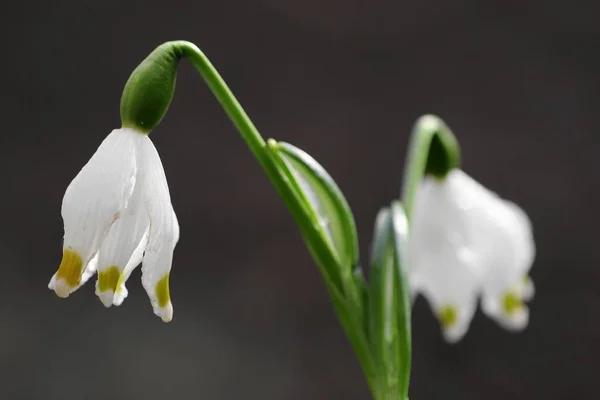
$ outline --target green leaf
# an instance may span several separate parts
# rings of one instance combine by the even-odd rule
[[[411,296],[406,273],[406,261],[405,261],[408,238],[408,219],[400,201],[394,201],[391,206],[392,228],[392,234],[394,242],[394,266],[397,273],[398,285],[398,302],[396,314],[401,358],[400,372],[401,376],[402,399],[407,398],[409,386],[412,354],[411,351],[412,346],[411,333]]]
[[[274,163],[285,178],[286,185],[291,188],[298,208],[303,210],[312,222],[310,226],[300,226],[307,245],[321,272],[331,296],[335,311],[348,337],[364,371],[370,387],[374,390],[374,366],[369,343],[367,338],[365,308],[367,293],[366,285],[361,269],[358,265],[358,242],[355,224],[349,205],[338,187],[329,174],[311,156],[294,146],[286,143],[279,143],[269,138],[267,145]],[[322,248],[330,249],[323,253]]]
[[[269,147],[280,157],[288,172],[288,176],[294,183],[307,208],[313,217],[315,223],[333,250],[340,269],[338,272],[346,290],[348,285],[354,286],[353,279],[354,269],[358,263],[358,241],[354,219],[349,206],[340,189],[324,168],[313,158],[305,152],[291,144],[269,140]]]
[[[394,204],[389,208],[385,208],[380,211],[376,219],[372,249],[372,262],[369,285],[369,337],[373,350],[373,355],[376,364],[378,393],[377,398],[384,399],[405,399],[407,394],[410,374],[410,304],[406,287],[401,259],[405,245],[407,229],[407,220],[400,204]]]

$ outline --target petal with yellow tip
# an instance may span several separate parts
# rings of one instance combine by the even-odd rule
[[[107,308],[114,304],[114,299],[119,283],[124,284],[124,280],[121,280],[121,276],[129,262],[134,256],[134,252],[142,240],[149,225],[149,218],[142,200],[143,179],[138,179],[132,195],[126,209],[122,211],[119,219],[114,223],[100,248],[98,255],[98,279],[96,283],[96,294]],[[134,268],[139,264],[140,260],[132,267]]]
[[[409,282],[413,293],[421,293],[428,301],[433,312],[438,318],[444,339],[451,343],[461,340],[467,332],[476,309],[480,286],[479,276],[475,263],[476,259],[469,247],[468,222],[460,212],[461,208],[467,206],[461,197],[462,187],[460,179],[456,180],[453,171],[443,180],[427,176],[420,184],[416,194],[409,234],[408,269]]]
[[[64,225],[64,249],[77,255],[81,262],[72,260],[68,254],[56,275],[53,286],[56,293],[61,297],[65,297],[80,286],[80,284],[93,274],[93,268],[88,268],[89,263],[96,254],[112,226],[118,219],[127,206],[135,185],[138,168],[137,150],[145,136],[131,129],[115,129],[107,136],[94,154],[69,185],[64,196],[62,206],[62,214]]]
[[[167,323],[172,319],[173,311],[168,289],[168,277],[171,269],[174,249],[179,239],[179,225],[172,206],[167,182],[160,158],[152,142],[149,140],[144,143],[143,151],[144,193],[143,197],[150,219],[150,226],[148,234],[148,243],[144,255],[142,265],[142,283],[150,299],[155,314],[160,317]]]

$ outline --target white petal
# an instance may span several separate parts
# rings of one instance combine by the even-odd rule
[[[484,313],[495,321],[504,328],[511,331],[521,331],[527,327],[529,319],[529,310],[527,306],[523,304],[518,297],[518,294],[509,292],[505,295],[514,297],[507,307],[507,301],[505,298],[497,299],[499,298],[484,297],[482,300],[482,309]]]
[[[516,206],[500,200],[486,204],[476,212],[469,213],[474,239],[472,249],[477,255],[481,269],[484,294],[488,296],[498,296],[515,285],[526,277],[532,265],[534,253],[534,247],[531,232],[530,225],[524,226],[523,219],[517,217]]]
[[[137,168],[136,155],[137,144],[144,136],[130,129],[118,129],[111,132],[88,162],[70,184],[63,199],[62,212],[65,232],[64,239],[63,260],[52,285],[59,296],[65,297],[79,286],[91,260],[97,252],[110,227],[119,217],[121,211],[125,209],[134,187]]]
[[[470,206],[463,209],[464,217],[469,227],[470,249],[475,256],[481,280],[484,312],[510,330],[522,329],[527,325],[528,311],[523,305],[514,309],[514,305],[507,308],[503,305],[508,295],[516,302],[533,297],[533,284],[524,282],[533,262],[535,251],[531,223],[521,208],[510,202],[503,200],[462,173],[461,184],[464,188],[461,192],[464,197],[469,199]]]
[[[529,309],[527,306],[523,306],[510,315],[503,314],[495,319],[498,323],[502,327],[507,330],[517,332],[524,330],[528,326],[529,320]]]
[[[447,251],[438,249],[441,254],[436,258],[432,257],[424,257],[415,276],[419,290],[428,301],[433,312],[439,319],[443,330],[444,336],[449,342],[455,342],[461,339],[466,333],[475,312],[479,287],[477,276],[473,271],[473,267],[461,256],[449,255]]]
[[[126,282],[130,276],[131,272],[141,263],[143,258],[144,252],[146,248],[148,240],[148,236],[149,228],[144,233],[142,238],[134,251],[131,257],[120,276],[118,283],[116,292],[113,298],[113,305],[120,306],[129,293],[125,285]]]
[[[173,311],[169,293],[169,275],[171,268],[174,248],[179,239],[179,225],[172,207],[170,195],[163,167],[159,156],[152,142],[148,139],[144,144],[143,166],[144,192],[144,199],[150,218],[150,224],[148,242],[142,264],[142,281],[153,306],[154,313],[168,323],[172,319]]]
[[[418,290],[427,298],[433,311],[441,322],[445,339],[450,342],[455,342],[461,339],[467,331],[475,311],[479,289],[478,274],[474,264],[475,258],[469,248],[468,227],[460,214],[456,188],[447,179],[442,181],[428,177],[420,185],[417,193],[410,230],[408,260],[409,279],[413,292]]]
[[[98,261],[98,279],[96,283],[96,293],[105,306],[109,307],[113,304],[115,293],[124,288],[124,284],[130,273],[141,261],[141,256],[137,256],[137,263],[131,266],[125,277],[124,270],[132,259],[137,248],[142,244],[142,240],[148,229],[150,220],[142,198],[142,179],[137,179],[135,188],[127,208],[121,212],[120,218],[114,224],[100,247]],[[119,295],[119,305],[125,296]],[[147,241],[143,241],[142,254]]]
[[[531,220],[528,217],[524,210],[517,205],[509,201],[503,201],[503,205],[506,207],[506,211],[508,215],[506,222],[514,243],[517,263],[524,272],[524,276],[529,271],[534,261],[536,250]]]
[[[52,277],[48,285],[48,287],[50,290],[54,290],[55,289],[56,277],[56,272]]]
[[[449,343],[456,343],[464,337],[468,330],[476,309],[476,300],[463,305],[457,310],[459,314],[455,317],[457,321],[450,326],[442,326],[442,331],[444,339]],[[438,315],[438,319],[442,319],[442,315]],[[438,313],[443,312],[443,308],[440,312],[438,309]]]
[[[535,295],[535,286],[532,280],[529,276],[527,276],[521,280],[516,289],[524,301],[531,301]]]
[[[86,282],[95,274],[97,270],[98,260],[98,254],[96,254],[88,263],[84,272],[82,275],[81,280],[79,287],[81,287]]]

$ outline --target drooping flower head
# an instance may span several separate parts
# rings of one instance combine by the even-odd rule
[[[408,269],[409,280],[413,294],[421,293],[427,298],[433,311],[440,322],[445,339],[450,342],[457,342],[466,334],[480,298],[483,312],[509,330],[522,330],[528,325],[529,311],[524,302],[533,298],[533,285],[528,275],[534,259],[535,249],[531,224],[524,211],[513,203],[504,200],[478,183],[455,165],[427,171],[416,186],[409,234]],[[438,119],[429,115],[420,121],[421,129],[428,129],[432,132],[449,129]]]
[[[105,139],[96,152],[67,188],[62,205],[64,229],[63,259],[49,286],[59,297],[67,297],[97,272],[96,293],[106,307],[121,304],[127,295],[125,284],[133,269],[142,263],[142,281],[157,315],[167,322],[172,319],[173,311],[169,291],[169,278],[174,250],[179,238],[179,225],[172,206],[169,190],[161,160],[148,134],[160,122],[172,98],[176,65],[170,71],[164,64],[177,62],[177,57],[170,54],[163,58],[155,56],[160,47],[134,71],[125,88],[121,105],[122,128],[113,130]]]
[[[142,282],[152,302],[155,313],[166,321],[172,319],[172,307],[169,296],[168,282],[174,248],[179,238],[178,222],[172,207],[168,186],[159,156],[149,137],[130,128],[115,129],[103,142],[96,152],[68,187],[63,200],[62,211],[65,233],[64,238],[63,259],[49,286],[59,297],[66,297],[80,286],[95,272],[99,273],[95,291],[105,306],[119,305],[127,294],[125,283],[131,272],[142,261]]]

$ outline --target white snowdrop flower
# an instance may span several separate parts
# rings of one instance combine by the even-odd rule
[[[528,276],[535,254],[531,225],[523,211],[514,204],[501,199],[459,169],[451,169],[444,178],[426,176],[417,189],[409,237],[408,272],[411,289],[425,296],[439,320],[446,340],[452,343],[460,340],[466,333],[475,311],[478,299],[481,294],[483,311],[503,326],[511,330],[523,329],[528,323],[528,308],[523,304],[533,296],[533,286]]]
[[[131,128],[120,128],[112,131],[102,143],[96,152],[67,188],[62,205],[62,215],[64,223],[64,235],[63,258],[56,274],[52,277],[49,286],[59,297],[66,297],[82,285],[95,272],[99,273],[95,291],[105,306],[120,305],[127,294],[125,282],[134,268],[142,261],[142,283],[150,298],[155,313],[166,322],[172,320],[173,310],[169,293],[169,277],[174,249],[179,237],[178,222],[172,207],[168,186],[160,158],[151,140],[146,134]]]

